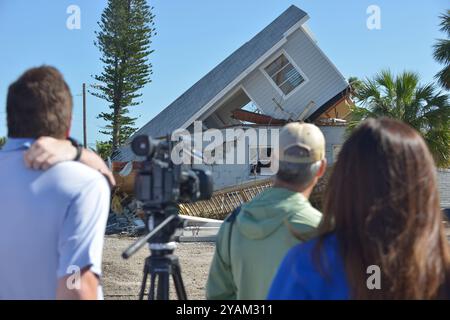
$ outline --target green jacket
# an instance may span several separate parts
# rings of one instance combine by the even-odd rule
[[[322,214],[311,206],[309,202],[302,194],[290,191],[284,188],[269,188],[257,196],[250,202],[244,204],[238,214],[229,216],[224,222],[219,230],[215,252],[209,274],[206,290],[206,299],[240,299],[259,300],[266,299],[273,278],[282,260],[289,249],[300,241],[291,232],[303,235],[304,239],[312,237],[316,228],[321,220]]]

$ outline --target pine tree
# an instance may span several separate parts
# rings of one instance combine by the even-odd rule
[[[113,153],[137,130],[134,126],[136,118],[129,116],[129,108],[143,103],[139,99],[142,95],[141,90],[147,83],[151,82],[152,65],[149,61],[149,56],[154,52],[150,48],[152,43],[151,39],[155,34],[153,8],[148,5],[146,0],[108,0],[107,6],[104,10],[98,23],[100,31],[96,32],[97,40],[95,44],[99,49],[102,55],[100,59],[104,66],[102,73],[92,77],[98,82],[91,94],[108,102],[110,111],[99,113],[98,118],[106,120],[107,124],[101,132],[111,137],[109,142]]]

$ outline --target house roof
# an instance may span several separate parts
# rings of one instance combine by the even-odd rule
[[[171,133],[177,129],[180,128],[204,106],[215,97],[231,83],[281,40],[283,39],[285,33],[297,23],[307,16],[307,13],[297,7],[292,5],[270,24],[249,41],[238,49],[207,74],[134,134],[136,135],[145,134],[154,137],[161,137]],[[114,160],[121,161],[128,161],[130,157],[130,153],[129,146],[124,146]]]

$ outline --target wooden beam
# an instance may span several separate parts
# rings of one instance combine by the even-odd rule
[[[271,117],[267,115],[261,114],[256,113],[240,109],[232,111],[232,117],[235,119],[239,120],[253,123],[257,124],[266,125],[272,124],[273,125],[283,125],[288,122],[287,121],[282,119],[276,119]]]

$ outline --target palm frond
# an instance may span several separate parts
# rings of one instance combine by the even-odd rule
[[[389,97],[394,98],[395,94],[395,83],[393,75],[390,70],[383,70],[375,76],[374,80],[379,88],[380,88],[386,92]]]
[[[355,94],[358,105],[350,107],[351,115],[348,124],[348,133],[358,126],[360,122],[368,118],[389,117],[406,122],[423,135],[436,162],[440,166],[450,166],[450,115],[449,96],[437,90],[436,84],[419,85],[419,76],[413,72],[403,72],[395,77],[388,69],[377,74],[374,78],[363,81]]]
[[[435,77],[440,85],[447,90],[450,90],[450,39],[439,39],[433,47],[433,55],[436,61],[437,61],[445,66],[441,71],[437,73]],[[448,38],[450,38],[450,10],[445,11],[447,12],[440,16],[441,21],[440,26],[440,30],[446,33]]]
[[[450,64],[449,64],[440,71],[437,73],[435,77],[437,78],[439,84],[444,88],[448,90],[450,90]]]
[[[450,62],[450,40],[446,39],[438,39],[436,43],[433,46],[433,56],[436,61],[443,64],[449,64]]]
[[[443,128],[435,128],[434,130],[430,130],[424,134],[424,138],[435,160],[437,166],[446,168],[450,167],[450,152],[449,154],[450,146],[450,129],[448,126]]]
[[[440,28],[441,31],[447,33],[447,34],[450,38],[450,10],[447,10],[447,12],[441,15],[440,16],[439,18],[441,19]]]

